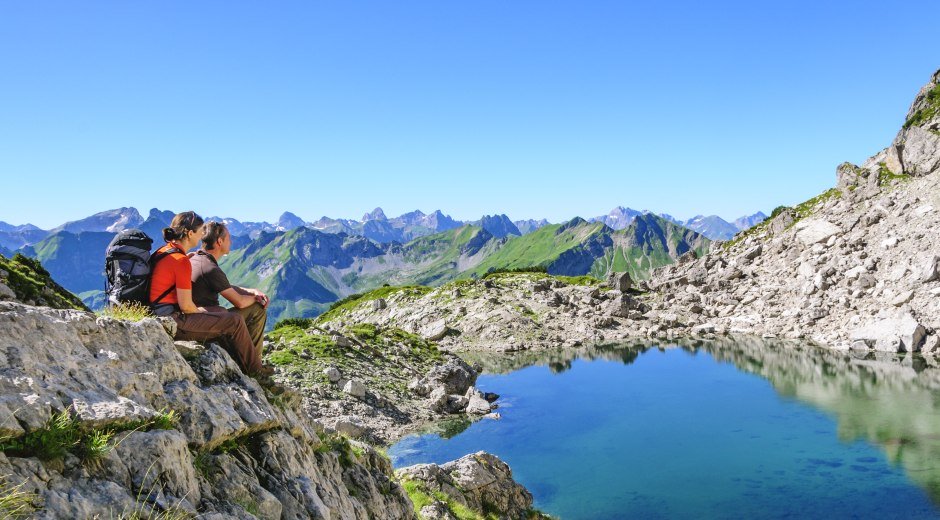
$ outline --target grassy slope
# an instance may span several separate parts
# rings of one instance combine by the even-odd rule
[[[639,217],[627,228],[613,233],[614,246],[593,265],[589,274],[596,277],[604,277],[609,271],[630,273],[632,278],[641,280],[648,279],[653,269],[670,264],[679,256],[693,249],[700,256],[708,251],[711,241],[699,234],[654,215],[644,215]]]
[[[588,223],[579,219],[565,224],[548,225],[523,236],[511,238],[501,247],[474,268],[462,273],[462,276],[481,276],[490,270],[503,269],[512,269],[541,266],[546,268],[563,253],[579,246],[591,236],[604,231],[606,226],[602,223]]]

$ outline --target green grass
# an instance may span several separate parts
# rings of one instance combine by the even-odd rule
[[[485,512],[476,512],[447,495],[442,492],[428,489],[424,483],[416,480],[408,479],[404,479],[401,483],[406,493],[413,504],[416,512],[420,512],[421,508],[432,504],[437,501],[443,502],[452,514],[460,520],[495,520],[500,517],[495,512],[491,511]]]
[[[67,453],[72,453],[87,462],[95,462],[109,452],[117,444],[112,441],[117,433],[132,431],[148,431],[156,429],[175,429],[180,416],[173,411],[161,411],[151,418],[132,421],[106,428],[83,428],[78,420],[67,409],[52,415],[43,427],[29,432],[19,437],[9,437],[0,439],[0,451],[9,455],[24,457],[35,457],[45,461],[60,459]]]
[[[926,97],[927,101],[927,105],[923,108],[919,109],[904,123],[903,128],[907,129],[913,126],[919,126],[934,118],[940,111],[940,85],[936,85],[928,92]]]
[[[798,205],[793,208],[797,218],[795,218],[794,223],[813,214],[818,206],[834,198],[839,198],[842,196],[842,192],[836,188],[832,188]]]
[[[149,306],[134,302],[113,306],[109,306],[97,312],[98,315],[124,321],[138,322],[144,319],[152,316]]]
[[[70,413],[68,409],[51,416],[43,428],[31,431],[20,437],[0,440],[0,449],[5,453],[17,456],[36,457],[42,460],[51,460],[60,458],[77,447],[82,439],[78,421]]]
[[[7,481],[7,476],[0,477],[0,520],[12,520],[30,517],[35,512],[36,508],[35,504],[40,500],[36,493],[22,491],[26,481],[14,485]]]

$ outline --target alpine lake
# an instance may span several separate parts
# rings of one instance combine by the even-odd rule
[[[476,385],[484,391],[498,393],[501,418],[438,424],[435,430],[404,438],[388,450],[395,467],[432,462],[441,463],[484,449],[509,463],[516,480],[532,491],[538,509],[563,519],[678,518],[940,518],[940,365],[918,355],[835,351],[790,343],[753,339],[596,346],[577,349],[466,357],[485,368]]]

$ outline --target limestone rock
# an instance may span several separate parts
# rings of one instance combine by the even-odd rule
[[[430,341],[440,341],[451,331],[447,324],[446,320],[441,319],[434,322],[429,325],[423,330],[422,335]]]
[[[808,246],[828,240],[832,236],[841,233],[841,229],[834,224],[828,221],[820,219],[807,219],[799,222],[795,225],[797,231],[796,236],[802,243]]]
[[[352,380],[347,381],[343,388],[343,392],[357,398],[361,398],[365,397],[367,389],[363,383],[357,380],[352,379]]]
[[[16,436],[42,428],[53,414],[66,411],[75,416],[84,432],[95,426],[128,426],[134,429],[116,434],[113,449],[99,460],[95,468],[87,470],[73,454],[47,464],[30,457],[9,458],[0,453],[0,474],[23,484],[22,492],[35,493],[43,506],[36,518],[103,518],[137,511],[143,518],[173,508],[190,515],[208,518],[250,518],[248,508],[260,518],[414,518],[413,506],[400,487],[390,481],[392,466],[366,445],[362,455],[340,464],[341,453],[317,448],[322,427],[294,411],[271,404],[256,381],[243,375],[227,352],[213,344],[184,358],[159,321],[150,318],[137,323],[95,318],[91,313],[35,307],[0,301],[0,357],[5,367],[0,376],[0,424],[7,425],[4,434]],[[138,425],[160,409],[176,411],[180,421],[167,431]],[[214,451],[222,442],[234,446],[229,453]],[[203,453],[197,464],[194,453]]]
[[[439,491],[449,496],[454,500],[475,510],[481,511],[485,508],[496,513],[501,518],[526,518],[532,504],[532,496],[525,488],[514,481],[509,466],[498,458],[485,452],[478,452],[440,466],[433,464],[424,464],[400,469],[396,473],[401,479],[418,481],[432,491]]]
[[[622,273],[612,273],[608,276],[606,284],[609,288],[623,292],[628,292],[632,287],[633,283],[629,273],[624,272]]]
[[[331,366],[323,369],[323,374],[327,376],[327,377],[331,383],[336,383],[342,378],[340,371],[335,367]]]

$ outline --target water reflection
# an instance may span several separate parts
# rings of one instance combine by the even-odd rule
[[[692,355],[703,350],[719,361],[731,363],[740,370],[758,375],[768,380],[780,395],[807,403],[833,416],[837,421],[839,439],[848,442],[863,439],[881,447],[893,463],[903,468],[911,479],[926,490],[934,502],[940,504],[940,365],[934,359],[908,354],[842,352],[786,342],[736,338],[732,340],[683,341],[667,344],[602,345],[573,349],[516,353],[509,355],[465,355],[468,361],[479,364],[489,373],[506,373],[533,365],[546,365],[555,373],[566,372],[575,359],[620,361],[629,365],[649,349],[681,349]]]

